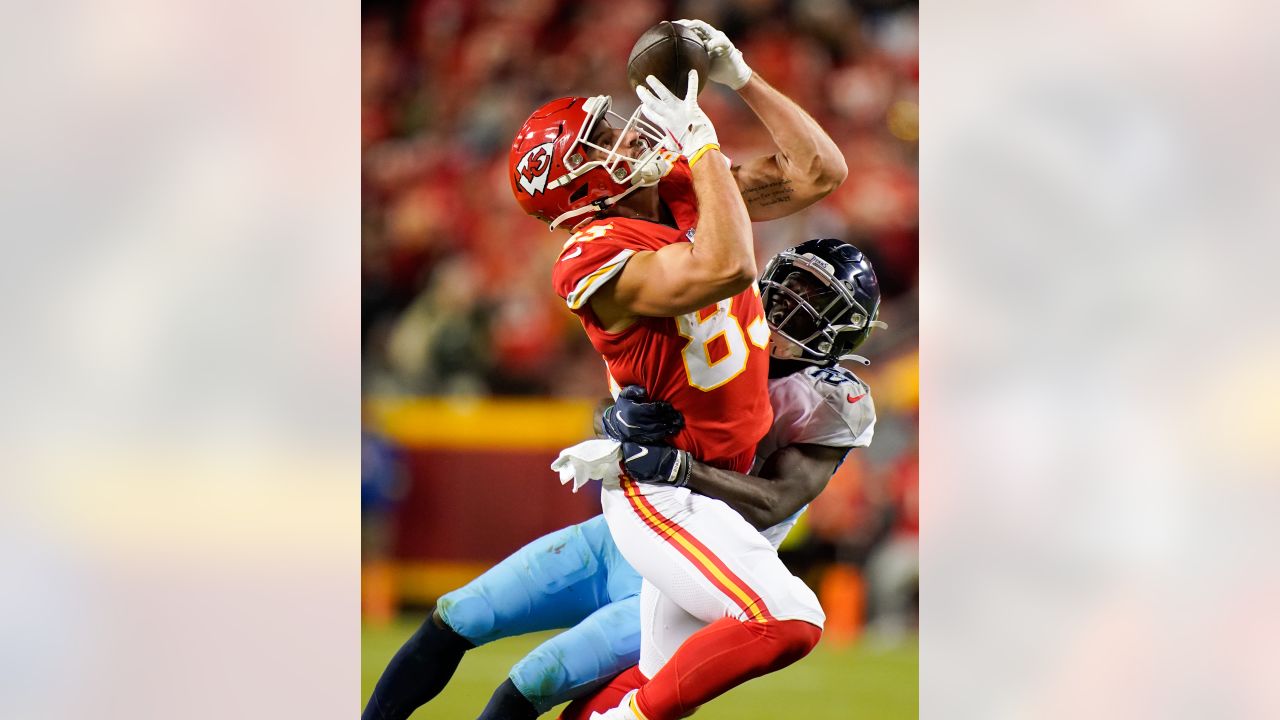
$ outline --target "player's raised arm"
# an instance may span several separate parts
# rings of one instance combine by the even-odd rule
[[[770,133],[778,151],[773,154],[749,160],[732,169],[752,221],[757,222],[784,217],[805,208],[834,191],[848,175],[847,164],[838,147],[818,123],[796,104],[753,72],[725,34],[701,20],[678,20],[703,38],[711,59],[709,78],[736,90],[760,119]]]
[[[677,98],[652,76],[648,80],[653,92],[637,87],[645,115],[670,132],[680,144],[682,155],[688,158],[700,215],[694,243],[677,243],[653,252],[641,252],[630,259],[615,280],[592,297],[592,308],[608,326],[610,319],[631,316],[678,316],[740,293],[754,283],[757,272],[750,221],[742,196],[720,150],[714,127],[696,103],[697,75],[691,71],[688,95],[684,99]]]

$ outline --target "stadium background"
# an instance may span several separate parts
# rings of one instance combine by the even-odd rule
[[[623,114],[636,106],[624,76],[627,53],[635,39],[656,20],[698,16],[728,33],[756,71],[810,112],[839,144],[850,167],[849,178],[830,198],[791,218],[754,226],[759,261],[803,239],[820,236],[845,238],[870,254],[883,286],[885,330],[862,348],[874,364],[856,371],[871,384],[880,418],[872,447],[853,453],[785,546],[786,560],[816,588],[831,619],[816,654],[777,676],[755,681],[702,710],[700,717],[766,718],[803,710],[805,717],[910,717],[916,715],[917,435],[917,254],[918,24],[915,3],[860,1],[561,2],[556,0],[412,0],[364,3],[362,29],[362,129],[363,583],[365,696],[390,655],[436,598],[535,537],[599,511],[595,493],[569,494],[546,467],[557,451],[589,434],[591,411],[606,393],[602,364],[573,317],[550,289],[550,269],[562,241],[519,212],[510,195],[506,154],[513,134],[531,110],[554,96],[610,94]],[[540,639],[532,636],[469,653],[452,685],[434,706],[441,717],[473,717],[513,661]],[[767,132],[734,93],[713,85],[700,97],[730,158],[770,152]]]

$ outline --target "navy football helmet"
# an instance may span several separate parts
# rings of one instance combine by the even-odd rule
[[[867,338],[874,328],[888,327],[878,320],[880,292],[875,272],[866,256],[853,246],[838,239],[812,239],[778,254],[769,261],[759,282],[766,319],[775,338],[771,351],[773,357],[825,365],[849,359],[868,364],[866,359],[853,353]]]

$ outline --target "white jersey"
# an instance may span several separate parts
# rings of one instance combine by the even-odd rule
[[[759,472],[765,460],[780,448],[798,444],[809,444],[840,448],[868,447],[874,434],[875,412],[869,386],[848,369],[837,365],[825,368],[815,366],[769,381],[769,394],[774,413],[773,425],[757,447],[753,473]],[[762,532],[776,548],[780,544],[803,512],[803,508],[786,520]]]

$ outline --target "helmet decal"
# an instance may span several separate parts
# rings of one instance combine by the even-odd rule
[[[599,215],[637,189],[656,185],[672,164],[662,130],[643,118],[639,107],[627,119],[610,110],[611,99],[607,96],[561,98],[547,103],[533,113],[517,133],[508,156],[508,176],[515,199],[524,212],[545,222],[553,230],[567,221],[567,227],[576,227]],[[592,133],[602,122],[609,133]]]
[[[534,195],[543,192],[546,188],[548,178],[552,164],[552,154],[553,142],[547,142],[533,148],[524,155],[517,167],[516,179],[519,187],[529,194]]]

